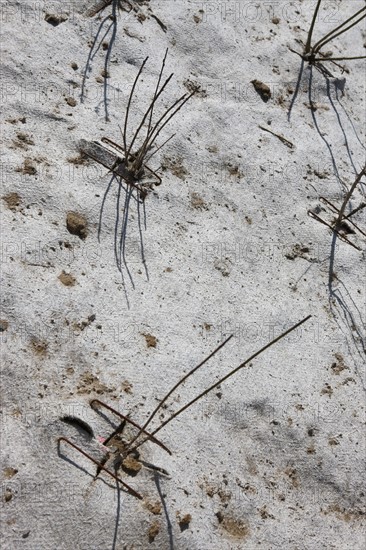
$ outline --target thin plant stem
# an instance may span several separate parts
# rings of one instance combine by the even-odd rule
[[[153,99],[149,107],[145,113],[132,139],[127,152],[127,158],[128,158],[132,149],[134,143],[150,111],[151,113],[152,111],[155,103],[167,85],[170,81],[174,74],[173,72],[167,79],[159,92]],[[145,148],[144,151],[146,150]]]
[[[354,209],[346,216],[344,216],[344,218],[345,220],[350,218],[352,216],[357,212],[366,207],[366,203],[361,203],[359,206]]]
[[[159,410],[162,406],[175,390],[208,361],[212,357],[225,345],[226,345],[233,336],[231,335],[223,342],[209,355],[195,367],[176,383],[173,387],[165,396],[159,403],[144,424],[140,429],[136,436],[129,442],[129,448],[134,443],[141,434],[141,433],[145,432],[147,427],[155,416]]]
[[[366,164],[365,164],[362,170],[357,175],[355,180],[345,197],[341,207],[339,211],[339,214],[335,224],[335,229],[338,229],[339,225],[341,224],[345,209],[356,187],[360,181],[363,175],[366,175]]]
[[[332,40],[336,37],[344,33],[351,28],[361,21],[365,16],[365,14],[360,18],[347,27],[346,28],[342,28],[356,17],[361,13],[366,10],[366,7],[363,7],[357,12],[352,16],[337,27],[328,33],[314,45],[311,49],[312,53],[317,53],[321,47],[322,47],[327,43]],[[335,32],[338,31],[340,32]]]
[[[127,145],[126,141],[127,131],[127,125],[129,114],[130,107],[135,88],[140,75],[148,59],[148,57],[146,57],[143,62],[139,70],[134,82],[129,98],[127,106],[125,119],[124,124],[123,141],[124,145],[124,149],[126,157],[126,162],[127,160]]]
[[[96,398],[90,401],[90,405],[95,411],[94,403],[105,408],[123,420],[123,421],[128,423],[137,428],[142,432],[147,433],[144,427],[142,427],[135,422],[130,418],[128,416],[124,415],[115,409],[100,400]],[[152,436],[152,441],[163,448],[167,452],[171,455],[172,453],[169,448],[165,445],[158,439]],[[109,438],[103,443],[105,444],[111,438]],[[151,434],[146,434],[149,435]]]
[[[150,111],[150,118],[148,128],[148,132],[150,127],[155,103],[169,82],[173,75],[173,73],[170,75],[162,87],[158,92],[160,83],[163,73],[166,59],[168,51],[167,47],[163,61],[154,95],[149,107],[144,116],[141,122],[134,135],[130,145],[127,153],[126,162],[127,162],[129,154],[132,149],[134,143]]]
[[[145,159],[145,163],[149,162],[150,159],[162,148],[177,134],[174,133],[161,145],[152,153]]]
[[[351,218],[354,214],[366,207],[366,203],[361,203],[359,206],[354,209],[347,215],[343,215],[343,217],[342,221],[346,221],[351,225],[358,231],[363,235],[366,237],[366,232],[361,229]],[[339,214],[340,210],[336,207],[328,200],[324,197],[320,197],[321,200],[326,204],[335,212]],[[335,231],[337,230],[331,226],[330,227]]]
[[[320,8],[321,0],[318,0],[314,13],[312,21],[310,27],[309,31],[305,48],[305,54],[309,54],[311,47],[311,41],[315,23],[316,19],[319,9]]]
[[[149,144],[148,148],[150,148],[156,140],[158,136],[162,130],[175,115],[184,105],[196,92],[197,91],[193,91],[192,93],[187,96],[184,100],[168,118],[160,127],[155,135],[151,140]],[[168,110],[166,113],[167,114]]]
[[[122,138],[124,144],[125,141],[124,133],[120,125],[118,123],[118,127],[120,131]],[[125,155],[125,152],[123,148],[124,147],[118,146],[118,147]],[[103,138],[102,139],[103,141]]]
[[[312,317],[309,315],[287,330],[267,344],[247,359],[237,367],[211,386],[189,402],[172,415],[149,435],[154,435],[169,423],[180,414],[204,396],[217,387],[244,367],[267,349],[296,329]],[[146,438],[136,445],[133,450],[141,445],[150,438]]]
[[[318,215],[311,211],[308,211],[308,215],[326,226],[336,235],[342,240],[350,245],[354,248],[360,251],[362,249],[353,243],[344,235],[337,229],[332,225],[321,218]],[[330,274],[332,271],[331,269]]]
[[[122,147],[110,139],[105,137],[102,137],[101,140],[103,142],[113,146],[114,148],[123,153],[124,153],[124,151],[123,147]]]
[[[161,131],[171,119],[195,93],[195,90],[187,98],[185,94],[175,101],[171,107],[167,109],[157,122],[145,140],[143,145],[140,150],[140,153],[138,157],[138,162],[142,162],[145,152],[151,147]],[[159,123],[160,125],[169,112],[176,108],[173,112],[164,122],[159,129]],[[180,106],[178,104],[181,102]],[[154,135],[155,131],[157,133]]]
[[[90,8],[85,12],[85,15],[89,17],[93,17],[101,11],[105,9],[112,1],[113,0],[100,0],[102,1],[96,3]]]
[[[160,83],[163,73],[165,65],[165,63],[168,51],[168,47],[166,50],[166,51],[162,64],[161,70],[159,76],[155,92],[153,100],[154,99],[155,99],[157,92],[159,88]],[[148,126],[147,133],[149,133],[151,126],[152,122],[153,110],[153,106],[150,113],[149,123]]]
[[[126,483],[114,474],[103,465],[92,457],[71,441],[64,437],[58,438],[58,442],[64,441],[77,450],[83,455],[95,464],[101,469],[105,471],[117,481],[123,485],[130,493],[136,497],[141,500],[143,497],[136,491]]]
[[[361,59],[365,59],[366,57],[366,56],[356,56],[352,57],[330,57],[316,58],[312,61],[317,62],[331,61],[331,62],[335,61],[352,60]]]

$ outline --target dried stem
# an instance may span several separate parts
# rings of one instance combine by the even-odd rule
[[[101,11],[107,7],[107,5],[111,4],[113,0],[100,0],[100,1],[96,3],[88,9],[85,13],[85,15],[89,17],[93,17]]]
[[[154,95],[154,97],[148,109],[144,115],[140,124],[137,129],[129,146],[126,159],[128,158],[131,152],[134,143],[150,111],[152,113],[154,106],[155,103],[167,85],[170,81],[174,73],[172,73],[166,80],[158,94]],[[144,148],[145,152],[146,148]]]
[[[127,122],[128,120],[130,107],[133,95],[137,82],[142,71],[148,59],[148,57],[146,57],[143,62],[139,70],[134,82],[129,98],[126,111],[126,115],[124,123],[123,141],[126,160],[127,162],[127,145],[126,141],[127,129]]]
[[[332,62],[337,61],[352,60],[361,59],[365,59],[366,57],[366,56],[355,56],[351,57],[332,57],[314,58],[313,61],[315,62],[319,62],[330,61]]]
[[[171,119],[195,93],[194,90],[187,98],[186,94],[185,94],[175,101],[172,106],[167,109],[154,126],[145,140],[140,150],[138,157],[137,165],[143,161],[144,156],[153,144],[161,131]],[[176,106],[176,108],[173,112],[164,122],[159,128],[159,125],[164,119]]]
[[[149,162],[150,159],[162,148],[177,134],[174,133],[154,151],[146,158],[145,159],[145,163]]]
[[[336,58],[331,57],[322,59],[315,58],[316,54],[320,53],[320,49],[326,44],[335,38],[346,32],[361,21],[366,15],[364,12],[366,11],[366,6],[360,9],[345,21],[325,35],[312,46],[311,47],[311,42],[314,28],[319,9],[320,9],[321,0],[318,0],[314,11],[305,46],[304,53],[301,57],[307,60],[311,63],[322,61],[336,61],[362,59],[366,57],[366,56],[338,57]],[[360,18],[356,19],[362,12],[363,14]]]
[[[110,139],[105,137],[102,137],[101,140],[104,143],[106,143],[112,146],[117,150],[123,153],[124,153],[124,151],[123,147],[122,147]]]
[[[127,164],[132,154],[132,149],[148,117],[147,131],[145,139],[135,155],[133,155],[131,169],[137,174],[141,168],[147,153],[154,143],[161,131],[166,125],[192,96],[196,90],[189,95],[185,94],[175,101],[163,114],[154,125],[152,121],[155,107],[157,101],[169,83],[174,73],[170,74],[161,87],[160,86],[165,66],[168,50],[168,48],[165,53],[154,94],[149,106],[142,118],[140,123],[137,128],[128,147],[127,146],[127,122],[129,115],[132,97],[138,80],[141,74],[143,68],[148,58],[145,59],[136,77],[129,99],[126,111],[126,116],[124,126],[124,131],[121,130],[124,144],[125,162]],[[152,154],[155,154],[168,140]]]
[[[97,465],[97,467],[106,472],[118,482],[122,485],[134,496],[141,500],[143,497],[139,493],[105,467],[105,466],[96,460],[71,441],[64,437],[58,438],[58,442],[64,441],[77,450],[83,455],[95,464]]]
[[[162,64],[161,70],[159,76],[153,100],[152,104],[153,103],[154,104],[156,98],[163,72],[164,71],[165,63],[168,51],[168,47],[166,50],[166,51]],[[150,113],[149,123],[148,125],[147,134],[148,134],[150,130],[152,122],[153,110],[153,106]]]
[[[338,229],[340,224],[341,224],[345,209],[356,187],[360,181],[363,175],[366,175],[366,164],[365,164],[362,170],[357,175],[355,180],[345,197],[341,207],[339,211],[339,214],[334,226],[337,231]]]
[[[120,417],[123,421],[128,423],[139,429],[139,433],[143,432],[155,443],[161,447],[171,455],[172,453],[161,441],[154,437],[145,430],[146,426],[141,427],[131,419],[129,417],[122,414],[103,402],[98,399],[94,399],[90,401],[90,405],[94,410],[93,404],[96,403],[101,406],[107,409],[116,415]]]
[[[344,29],[343,27],[347,24],[360,14],[366,10],[366,7],[363,7],[340,25],[328,33],[314,45],[311,49],[312,53],[317,53],[320,49],[322,47],[327,43],[332,40],[336,37],[344,33],[351,28],[361,21],[365,16],[365,14],[360,18]],[[338,31],[340,32],[335,32]]]
[[[354,248],[360,251],[362,249],[350,241],[347,237],[335,229],[334,225],[332,225],[321,218],[315,213],[310,210],[309,209],[308,214],[309,216],[318,221],[326,226],[332,231],[336,233],[339,237],[342,240],[350,245]]]
[[[311,47],[311,41],[314,27],[317,15],[320,7],[321,1],[322,0],[318,0],[314,13],[313,17],[309,31],[305,48],[305,54],[309,54]]]
[[[236,373],[237,372],[270,347],[286,336],[308,320],[311,316],[311,314],[301,321],[293,326],[289,329],[280,335],[264,346],[262,348],[247,359],[237,367],[211,386],[196,397],[190,401],[166,420],[157,428],[150,435],[155,435],[159,431],[180,414],[195,403],[197,401],[214,389]],[[145,438],[132,449],[134,450],[144,443],[149,438]]]
[[[159,403],[135,437],[129,442],[129,448],[145,430],[157,413],[162,406],[175,390],[181,385],[192,375],[220,350],[223,346],[227,344],[229,340],[234,336],[231,335],[223,342],[208,356],[195,367],[176,383],[173,387],[165,396]]]

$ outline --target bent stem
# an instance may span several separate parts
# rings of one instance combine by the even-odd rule
[[[130,494],[141,500],[143,497],[136,491],[130,486],[117,476],[109,470],[101,463],[96,460],[83,450],[75,444],[65,437],[61,437],[57,439],[60,446],[60,442],[63,441],[68,444],[74,448],[91,461],[99,468],[107,473],[127,489]]]
[[[175,137],[176,134],[174,133],[162,144],[157,148],[145,159],[145,163],[149,162],[150,159],[161,149],[174,137]]]
[[[309,319],[312,317],[309,315],[302,320],[264,346],[262,348],[247,359],[237,367],[211,386],[189,402],[172,415],[149,435],[154,435],[169,423],[180,414],[196,402],[236,373],[243,368],[254,359],[270,347],[286,336],[290,333],[295,330]],[[133,450],[137,449],[137,448],[150,438],[145,438],[133,448]]]
[[[145,430],[145,426],[141,428],[141,426],[135,422],[130,418],[128,416],[124,415],[110,406],[100,400],[96,398],[90,401],[90,406],[95,410],[94,404],[96,404],[107,409],[124,421],[128,423],[140,430],[140,433],[144,432],[146,435],[151,436],[151,440],[162,448],[171,455],[172,453],[168,447],[161,442],[161,441],[154,437]],[[114,433],[104,443],[106,446],[106,442],[112,438]]]
[[[101,1],[97,2],[92,6],[85,12],[85,15],[89,17],[93,17],[101,11],[105,9],[108,5],[112,3],[112,0],[99,0]]]

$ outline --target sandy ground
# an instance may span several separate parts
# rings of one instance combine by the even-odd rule
[[[16,2],[1,2],[2,34],[2,258],[1,365],[2,549],[185,549],[189,550],[270,549],[361,549],[365,540],[365,345],[366,301],[365,237],[358,231],[346,234],[357,248],[333,236],[331,230],[308,215],[309,209],[331,222],[335,215],[319,198],[324,197],[339,208],[365,159],[365,69],[363,61],[344,61],[345,72],[328,62],[329,77],[306,65],[289,118],[302,59],[288,49],[303,50],[315,2],[218,2],[171,0],[131,1],[135,10],[119,12],[116,26],[103,38],[112,20],[105,20],[83,84],[90,47],[111,5],[99,17],[85,15],[94,2]],[[156,108],[158,114],[195,85],[201,88],[158,137],[161,144],[174,131],[176,136],[150,160],[153,171],[161,167],[162,184],[148,193],[143,209],[132,192],[125,234],[125,262],[117,269],[114,246],[119,247],[126,193],[114,182],[106,198],[98,243],[98,224],[103,198],[111,177],[106,168],[79,153],[79,141],[109,138],[121,144],[119,125],[123,125],[129,93],[143,59],[149,55],[131,107],[129,140],[152,97],[166,48],[170,48],[164,74],[175,73]],[[142,424],[166,392],[231,333],[232,340],[176,392],[154,420],[153,427],[290,326],[311,313],[311,319],[162,429],[158,436],[173,451],[171,456],[150,441],[140,447],[142,461],[165,469],[169,475],[143,467],[135,477],[119,470],[120,477],[143,496],[143,501],[116,487],[116,482],[104,472],[94,479],[95,467],[86,457],[56,438],[65,436],[98,459],[104,455],[101,443],[119,423],[115,415],[97,413],[88,403],[95,397]],[[334,1],[323,2],[314,33],[316,41],[365,4],[361,1]],[[365,52],[366,28],[361,24],[324,47],[336,57]],[[365,183],[358,185],[347,212],[365,200]],[[93,438],[75,422],[64,422],[70,416],[87,423]],[[251,81],[258,80],[270,89],[261,96]],[[353,218],[366,231],[365,209]],[[105,121],[105,80],[109,121]],[[109,51],[108,79],[104,62]]]

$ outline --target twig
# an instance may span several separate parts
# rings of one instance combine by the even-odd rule
[[[339,25],[330,31],[320,39],[311,47],[311,42],[314,28],[319,9],[320,9],[321,0],[318,0],[315,8],[303,54],[298,54],[305,60],[312,64],[321,61],[336,61],[362,59],[366,57],[366,56],[338,57],[324,57],[324,59],[316,58],[316,54],[321,54],[320,49],[335,38],[346,32],[356,25],[366,17],[366,6],[360,9]],[[355,18],[362,14],[362,16],[357,19]],[[293,49],[289,49],[295,53]]]
[[[321,218],[315,213],[310,210],[309,209],[308,214],[308,215],[314,219],[327,226],[333,232],[337,234],[341,240],[342,240],[350,245],[357,250],[361,251],[361,248],[356,245],[353,243],[344,235],[337,229],[335,229],[334,225],[332,225],[327,222]]]
[[[330,61],[332,62],[337,61],[348,60],[365,59],[366,57],[366,56],[355,56],[351,57],[330,57],[314,58],[313,61],[316,62]]]
[[[356,177],[356,178],[350,189],[346,195],[342,204],[341,208],[340,208],[338,217],[335,223],[335,228],[337,229],[341,222],[344,214],[345,209],[356,187],[360,181],[363,175],[366,175],[366,163],[363,168]]]
[[[64,437],[58,438],[58,442],[64,441],[77,450],[87,458],[95,464],[102,470],[106,472],[118,482],[124,486],[131,494],[141,500],[143,497],[139,493],[105,467],[105,466],[96,460],[71,441]]]
[[[100,0],[93,5],[95,6],[92,6],[86,10],[85,15],[89,17],[93,17],[101,11],[114,0]]]
[[[355,213],[361,210],[366,207],[366,203],[361,203],[359,206],[354,209],[347,215],[343,215],[343,219],[342,222],[346,221],[352,225],[357,230],[363,235],[366,237],[366,233],[359,227],[358,227],[354,221],[350,219]],[[331,207],[332,210],[338,214],[339,214],[340,210],[335,206],[327,199],[324,197],[320,197],[320,200]]]
[[[360,18],[347,27],[342,29],[345,25],[360,14],[366,10],[366,7],[363,7],[357,12],[337,27],[329,32],[312,47],[311,50],[313,54],[317,53],[324,45],[332,40],[338,36],[346,32],[351,28],[361,21],[366,15],[365,14]],[[340,32],[335,32],[338,31]]]
[[[134,91],[139,77],[148,59],[148,57],[146,57],[143,62],[139,70],[132,87],[127,106],[125,119],[124,124],[123,141],[126,161],[128,156],[126,139],[127,131],[127,125],[129,114],[130,107]],[[129,148],[128,152],[131,149]]]
[[[305,54],[309,54],[311,47],[311,41],[314,27],[316,19],[319,9],[320,8],[321,0],[318,0],[313,16],[309,31],[307,40],[305,48]]]
[[[271,346],[273,345],[311,318],[311,314],[301,321],[290,328],[264,346],[258,351],[252,355],[237,367],[207,389],[201,393],[196,397],[190,401],[167,419],[157,428],[150,435],[154,435],[175,418],[200,399],[214,389],[220,385],[230,377],[232,376]],[[134,450],[148,439],[144,439],[133,448]]]
[[[129,442],[129,448],[145,430],[157,413],[162,406],[174,391],[182,384],[220,350],[223,346],[227,344],[229,340],[234,336],[231,335],[223,342],[208,356],[188,373],[184,377],[178,381],[159,403],[135,437]]]
[[[151,17],[155,19],[159,25],[166,34],[167,31],[167,27],[158,17],[151,13]]]
[[[140,433],[144,433],[150,437],[152,441],[158,445],[171,455],[172,453],[169,448],[165,445],[159,440],[147,432],[146,431],[146,425],[141,427],[131,419],[129,417],[122,414],[103,402],[98,399],[94,399],[90,401],[90,405],[94,410],[93,404],[96,403],[100,406],[102,406],[109,410],[114,414],[120,417],[123,421],[127,422],[140,430],[139,434]]]
[[[259,128],[269,133],[270,133],[279,139],[288,147],[292,149],[293,147],[294,149],[294,144],[288,140],[283,136],[274,132],[271,130],[260,125],[259,124]]]

